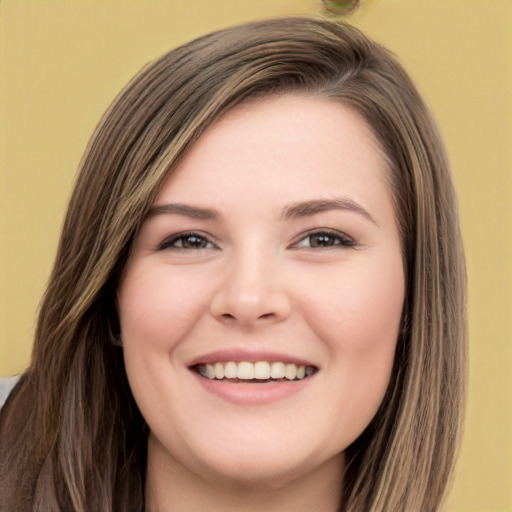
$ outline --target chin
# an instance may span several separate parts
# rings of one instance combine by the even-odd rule
[[[203,454],[201,458],[208,467],[207,471],[211,476],[215,475],[225,483],[233,487],[252,489],[277,489],[295,480],[300,480],[301,476],[308,474],[317,467],[333,464],[342,466],[341,462],[343,457],[342,453],[334,455],[330,458],[320,457],[317,449],[310,454],[306,453],[300,454],[297,449],[271,450],[265,445],[263,450],[261,445],[251,450],[246,446],[240,451],[231,450],[228,458],[226,452],[207,455]]]
[[[269,460],[260,462],[239,464],[241,463],[226,464],[221,466],[217,465],[211,469],[218,479],[230,487],[251,490],[260,490],[264,489],[273,490],[280,488],[286,485],[291,481],[295,480],[310,470],[309,466],[296,463],[285,464],[281,461]]]

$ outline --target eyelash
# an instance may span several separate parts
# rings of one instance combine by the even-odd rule
[[[333,247],[353,247],[356,245],[354,240],[343,233],[333,230],[323,229],[308,233],[292,245],[291,248],[325,249]],[[179,233],[165,240],[158,246],[158,250],[174,249],[183,250],[190,250],[217,249],[218,247],[206,237],[198,232],[191,232]],[[324,237],[324,243],[328,245],[311,245],[313,237],[317,237],[317,240]],[[194,246],[185,247],[184,244],[194,243],[193,238],[200,247]],[[310,244],[306,246],[300,244],[310,238]],[[182,245],[176,245],[179,241]]]
[[[293,244],[292,248],[325,249],[333,247],[353,247],[356,245],[354,240],[350,237],[341,232],[327,229],[322,229],[307,233],[306,235],[301,237],[297,242]],[[310,245],[306,246],[301,245],[301,243],[310,238],[310,244],[313,237],[319,238],[323,237],[327,239],[328,243],[327,245],[314,246]]]
[[[186,232],[177,234],[165,240],[158,246],[158,250],[172,249],[183,250],[201,250],[206,249],[217,248],[217,246],[206,237],[200,233],[194,232]],[[205,243],[211,247],[187,247],[183,246],[184,242],[186,243],[190,242],[192,238],[195,239],[202,244]],[[181,246],[174,245],[181,240]],[[187,240],[188,238],[188,242],[185,242]]]

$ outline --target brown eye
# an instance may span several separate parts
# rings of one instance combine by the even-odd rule
[[[209,243],[203,238],[194,235],[191,235],[180,238],[177,242],[181,242],[181,247],[188,249],[202,249],[207,247]]]
[[[197,250],[208,249],[217,247],[205,237],[196,233],[181,233],[183,234],[176,235],[165,241],[159,246],[159,250],[170,249]]]
[[[310,236],[310,247],[327,247],[335,245],[339,241],[336,238],[328,234],[315,234]]]
[[[351,247],[355,245],[354,241],[349,237],[339,232],[334,232],[322,231],[308,234],[297,243],[294,247],[301,248],[311,248],[318,249],[327,248],[335,246],[346,247]]]

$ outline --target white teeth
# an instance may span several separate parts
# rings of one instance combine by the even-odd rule
[[[217,379],[223,379],[225,375],[224,366],[222,363],[218,362],[216,362],[214,367],[215,377]]]
[[[289,380],[294,380],[297,376],[297,366],[294,364],[286,364],[285,367],[285,378]]]
[[[284,378],[285,374],[285,367],[284,363],[280,362],[273,362],[271,366],[271,376],[273,379],[277,379]]]
[[[248,362],[241,362],[238,364],[237,377],[240,379],[249,380],[254,379],[254,366],[252,363]]]
[[[198,372],[203,376],[211,380],[233,379],[248,380],[265,380],[274,379],[276,380],[285,379],[290,381],[295,380],[301,380],[308,376],[312,375],[315,371],[314,367],[291,363],[259,361],[254,363],[245,361],[239,362],[230,361],[225,363],[221,362],[199,365],[197,367]]]
[[[235,362],[231,361],[225,365],[225,371],[224,369],[225,377],[228,378],[236,378],[237,376],[237,365]]]
[[[210,379],[214,379],[215,377],[215,371],[213,366],[209,364],[207,364],[206,367],[206,377]]]
[[[254,377],[259,380],[265,380],[270,378],[271,376],[270,364],[268,362],[260,361],[261,362],[256,362],[254,365]]]

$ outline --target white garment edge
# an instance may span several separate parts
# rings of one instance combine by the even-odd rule
[[[1,409],[10,393],[17,383],[20,378],[20,375],[16,375],[11,377],[3,378],[0,377],[0,409]]]

